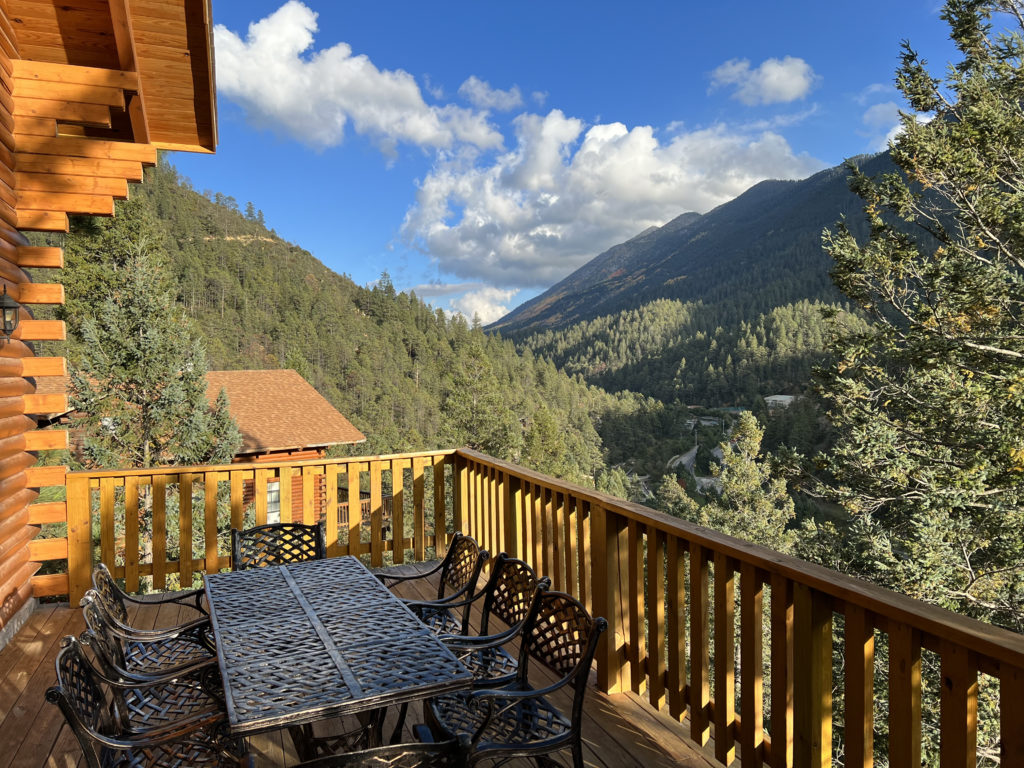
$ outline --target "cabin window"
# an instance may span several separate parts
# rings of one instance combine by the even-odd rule
[[[279,482],[275,482],[267,484],[267,523],[281,523],[280,493],[280,487]]]

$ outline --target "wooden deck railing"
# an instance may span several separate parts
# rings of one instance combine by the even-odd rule
[[[892,768],[921,765],[923,690],[938,690],[942,768],[977,765],[978,703],[982,686],[998,693],[997,720],[1002,766],[1024,765],[1024,638],[747,542],[679,521],[661,513],[467,450],[293,463],[68,474],[69,569],[73,600],[86,588],[93,561],[100,558],[134,590],[147,578],[152,589],[166,588],[173,573],[179,583],[191,583],[193,574],[229,567],[225,530],[266,520],[266,480],[302,475],[304,518],[313,518],[314,475],[327,474],[328,510],[339,503],[360,504],[360,487],[370,490],[369,525],[361,515],[349,515],[349,530],[327,530],[330,554],[360,554],[373,565],[432,557],[446,536],[459,529],[476,537],[492,554],[502,550],[524,559],[610,622],[597,658],[598,685],[607,691],[635,691],[682,723],[694,742],[706,746],[714,733],[714,754],[724,765],[738,757],[751,766],[826,766],[834,764],[833,727],[843,728],[843,766],[875,765],[876,722],[889,724],[883,759]],[[387,489],[394,498],[390,537],[381,522]],[[257,484],[253,508],[242,507],[242,485],[248,479]],[[193,542],[192,557],[168,556],[180,540]],[[281,509],[290,509],[290,483],[281,482]],[[876,645],[888,667],[876,670]]]
[[[366,555],[373,566],[383,565],[386,551],[394,564],[433,555],[436,531],[447,531],[446,514],[451,505],[445,498],[453,451],[293,462],[75,472],[67,474],[68,556],[69,598],[75,604],[89,587],[93,563],[103,561],[131,592],[143,586],[160,591],[172,585],[190,587],[197,575],[230,567],[230,529],[267,523],[267,482],[278,480],[280,508],[285,515],[293,508],[293,477],[302,476],[301,522],[316,522],[316,476],[324,475],[326,520],[339,521],[339,508],[370,506],[370,515],[345,515],[349,526],[325,525],[329,555]],[[253,483],[251,505],[244,504],[245,483]],[[385,506],[390,513],[390,538],[384,523]],[[359,495],[365,485],[370,497],[364,502]],[[181,556],[184,542],[192,544],[187,555]],[[401,532],[397,547],[395,530]]]

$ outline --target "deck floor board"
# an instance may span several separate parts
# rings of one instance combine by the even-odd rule
[[[80,633],[85,627],[80,610],[63,604],[42,604],[17,636],[0,653],[0,768],[72,768],[85,765],[79,745],[57,709],[44,701],[44,693],[54,680],[53,663],[63,635]],[[591,687],[587,693],[583,722],[584,756],[588,768],[708,768],[717,764],[709,754],[685,740],[685,732],[651,709],[644,699],[632,693],[606,695]],[[281,731],[256,736],[249,740],[259,766],[289,766],[298,760],[287,732]],[[166,626],[195,617],[191,609],[175,606],[143,606],[132,611],[131,622],[145,628]],[[421,600],[436,597],[436,580],[425,580],[405,583],[398,591],[404,597]],[[542,685],[555,681],[552,673],[538,664],[531,666],[531,679]],[[423,719],[419,705],[411,706],[407,723],[411,725]],[[569,693],[562,692],[553,698],[558,707],[569,708]],[[423,564],[402,566],[411,573],[426,568]],[[567,751],[558,755],[563,765],[570,765]],[[533,766],[533,761],[517,761],[508,765]],[[472,615],[471,626],[478,626],[478,610]],[[325,723],[317,728],[342,727]]]

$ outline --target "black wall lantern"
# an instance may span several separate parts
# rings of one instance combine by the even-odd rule
[[[3,291],[0,295],[0,315],[2,315],[2,327],[0,330],[8,342],[19,323],[19,311],[20,305],[12,298],[7,294],[6,283],[3,287]]]

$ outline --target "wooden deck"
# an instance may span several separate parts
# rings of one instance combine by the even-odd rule
[[[42,604],[11,643],[0,652],[0,768],[54,766],[68,767],[86,764],[76,741],[57,708],[45,702],[44,692],[54,681],[54,661],[62,636],[81,632],[85,627],[80,610],[64,604]],[[683,739],[684,730],[669,718],[653,710],[634,694],[605,695],[592,688],[587,695],[583,726],[586,765],[596,768],[626,768],[630,766],[706,768],[716,764],[711,753],[698,749]],[[252,738],[251,743],[259,766],[288,766],[297,762],[288,734],[272,733]],[[178,621],[178,607],[144,607],[137,611],[132,620],[137,626],[148,628],[171,625]],[[406,596],[429,599],[431,588],[421,584],[418,589],[406,589]],[[413,723],[421,719],[416,707],[411,708],[409,719]],[[555,702],[567,710],[569,698]],[[559,756],[563,764],[569,765],[566,752]]]

